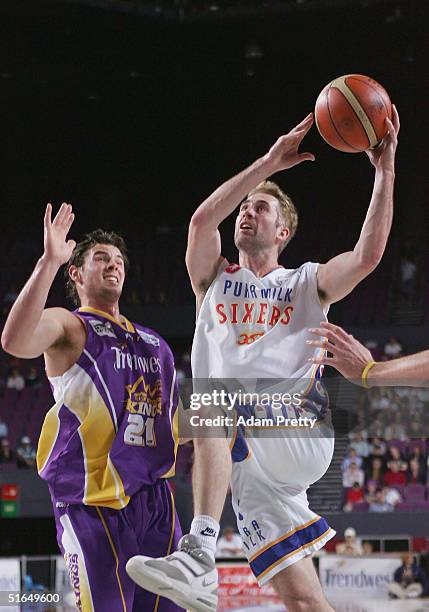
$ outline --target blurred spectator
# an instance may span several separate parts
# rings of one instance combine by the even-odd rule
[[[423,454],[421,446],[417,445],[413,447],[410,444],[411,448],[409,458],[409,462],[413,459],[415,459],[419,464],[423,474],[425,474],[426,470],[426,463],[425,458]]]
[[[409,463],[408,482],[411,484],[425,484],[425,479],[426,481],[424,469],[419,462],[417,458],[413,457]]]
[[[34,448],[32,447],[30,438],[27,436],[23,436],[21,440],[21,445],[17,448],[16,455],[16,462],[18,468],[30,468],[35,467],[36,462],[35,461],[36,457],[36,453]]]
[[[364,492],[357,482],[355,482],[352,487],[352,488],[347,490],[345,501],[345,506],[344,504],[343,510],[347,512],[353,511],[354,504],[365,501],[364,498]]]
[[[383,493],[385,501],[388,504],[394,508],[397,504],[402,502],[402,497],[398,490],[396,488],[392,487],[384,487],[383,489]]]
[[[379,457],[374,457],[371,462],[371,463],[368,475],[368,480],[375,481],[379,485],[381,485],[383,481],[383,460]]]
[[[34,389],[37,389],[41,387],[41,377],[34,366],[31,366],[28,371],[25,380],[25,385],[26,387],[30,387]]]
[[[407,480],[405,472],[400,470],[399,462],[395,461],[389,461],[388,468],[384,475],[383,480],[384,485],[387,486],[401,485],[405,486],[407,484]]]
[[[336,545],[336,553],[339,554],[349,555],[356,556],[361,556],[363,552],[362,547],[357,538],[355,529],[352,527],[347,527],[344,533],[345,541]]]
[[[392,597],[400,599],[407,599],[421,597],[427,590],[426,579],[423,570],[417,566],[412,554],[408,553],[402,556],[402,565],[394,572],[393,581],[389,586],[389,593]]]
[[[14,463],[15,461],[15,455],[13,451],[10,447],[9,441],[7,438],[3,438],[0,442],[0,463]]]
[[[383,490],[378,490],[375,495],[375,499],[369,506],[369,512],[393,512],[393,506],[387,503],[385,499]]]
[[[348,455],[343,461],[342,466],[342,470],[343,472],[349,468],[352,463],[355,463],[360,469],[362,466],[363,461],[361,457],[357,455],[356,449],[352,447],[349,447],[348,451]]]
[[[375,501],[378,485],[377,481],[373,480],[369,480],[367,483],[367,493],[365,496],[365,501],[369,504],[370,504]]]
[[[8,428],[7,424],[3,421],[1,417],[0,418],[0,439],[2,438],[6,438],[8,435]]]
[[[401,413],[396,413],[394,419],[394,420],[385,430],[384,436],[386,440],[397,439],[401,440],[405,440],[407,436],[406,435],[406,431],[405,427],[402,422],[402,417]]]
[[[10,389],[14,389],[18,391],[22,391],[25,386],[25,382],[24,378],[17,368],[12,368],[12,369],[7,379],[6,384],[6,388]]]
[[[386,445],[383,440],[379,437],[373,437],[370,447],[370,454],[373,456],[384,456],[386,452]]]
[[[398,447],[394,445],[390,446],[389,447],[386,459],[387,463],[392,460],[397,461],[399,466],[400,471],[406,471],[408,467],[408,466],[407,462],[403,460],[400,451]]]
[[[354,449],[359,457],[367,458],[369,454],[371,449],[370,445],[366,439],[363,432],[357,432],[353,437],[351,442],[350,447]]]
[[[356,482],[361,488],[364,483],[364,474],[363,470],[358,467],[356,463],[352,462],[348,468],[343,472],[343,487],[347,488],[351,488]]]
[[[362,543],[363,555],[371,555],[373,552],[373,546],[372,542],[366,541],[365,541]]]
[[[239,534],[235,532],[234,528],[231,526],[226,526],[223,531],[223,535],[219,539],[217,544],[216,553],[216,558],[230,558],[235,557],[237,558],[244,557],[241,538]]]
[[[402,346],[396,337],[391,336],[387,342],[384,347],[384,354],[388,359],[392,359],[400,356],[403,350]]]
[[[403,298],[410,302],[412,301],[415,295],[416,280],[417,272],[417,267],[412,257],[406,256],[402,256],[400,264],[400,280],[401,294]]]

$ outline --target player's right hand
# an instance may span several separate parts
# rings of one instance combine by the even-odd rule
[[[307,152],[299,154],[298,149],[303,139],[313,125],[314,119],[313,113],[310,113],[307,117],[291,130],[288,134],[281,136],[271,148],[265,157],[273,167],[273,173],[278,171],[287,169],[299,164],[304,161],[315,161],[314,154]]]
[[[46,209],[44,219],[44,255],[47,260],[54,262],[60,266],[68,261],[76,245],[75,240],[67,240],[67,236],[74,219],[74,215],[71,205],[63,202],[53,221],[51,220],[52,208],[52,204],[48,203]]]

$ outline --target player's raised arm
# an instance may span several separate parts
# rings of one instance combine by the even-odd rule
[[[376,386],[404,386],[425,387],[429,386],[429,350],[384,362],[374,362],[370,352],[357,340],[340,327],[328,322],[322,322],[321,327],[309,330],[317,336],[322,336],[323,340],[318,339],[306,341],[311,345],[328,350],[331,354],[330,358],[325,354],[319,358],[312,359],[313,363],[330,365],[335,368],[346,378],[354,383],[369,387]]]
[[[44,253],[38,261],[32,274],[13,305],[4,327],[1,338],[2,347],[7,352],[21,358],[33,358],[39,356],[64,336],[68,317],[75,318],[67,310],[59,308],[45,309],[46,300],[53,281],[60,267],[68,261],[76,244],[74,240],[67,240],[67,235],[74,219],[71,205],[63,203],[53,221],[51,219],[52,208],[51,204],[47,204],[44,220]]]
[[[393,217],[393,196],[395,173],[395,155],[400,124],[397,109],[393,105],[393,121],[386,119],[388,127],[388,133],[377,149],[366,151],[376,171],[373,191],[371,200],[359,239],[353,251],[343,253],[335,257],[325,264],[320,265],[318,271],[318,288],[322,301],[326,304],[337,302],[351,292],[355,286],[374,270],[382,258],[390,231]]]
[[[303,139],[313,124],[313,114],[311,113],[287,134],[280,137],[266,154],[240,173],[223,184],[200,205],[192,217],[189,228],[188,245],[186,256],[186,262],[192,285],[197,297],[204,293],[213,280],[218,266],[221,253],[221,243],[218,228],[222,221],[230,215],[248,193],[261,182],[276,172],[290,168],[304,161],[314,161],[314,155],[310,153],[299,153],[298,149]]]

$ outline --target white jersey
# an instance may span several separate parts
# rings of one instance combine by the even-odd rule
[[[327,318],[319,299],[316,276],[318,264],[309,262],[296,269],[276,268],[262,278],[256,277],[250,270],[223,260],[216,277],[205,295],[197,321],[192,351],[192,369],[194,378],[247,378],[310,379],[318,368],[307,361],[318,352],[305,341],[311,338],[308,327],[319,327],[321,321]]]
[[[231,483],[232,501],[243,546],[251,568],[260,585],[265,584],[285,568],[320,549],[335,533],[323,519],[309,509],[306,488],[322,476],[330,464],[334,446],[332,433],[322,414],[328,403],[327,395],[318,377],[321,369],[307,361],[321,351],[305,343],[311,336],[307,328],[316,327],[326,318],[327,309],[322,309],[317,288],[317,263],[306,263],[297,269],[290,270],[279,267],[260,279],[248,269],[223,261],[213,282],[205,295],[197,321],[192,353],[192,365],[195,389],[219,385],[209,379],[221,379],[219,387],[233,388],[237,381],[248,389],[269,389],[271,399],[273,390],[288,391],[296,389],[308,398],[302,408],[286,407],[286,413],[303,412],[312,414],[317,425],[314,430],[269,426],[256,430],[238,424],[237,413],[231,446],[233,463]],[[264,406],[252,402],[248,405],[244,401],[244,408],[256,416],[274,415],[274,403]]]
[[[255,391],[254,380],[260,389],[261,379],[269,379],[272,391],[307,393],[318,384],[317,391],[323,395],[323,386],[317,381],[321,369],[307,361],[321,352],[305,342],[312,337],[307,328],[318,327],[327,317],[319,298],[317,286],[317,263],[306,263],[296,269],[276,268],[262,278],[256,277],[250,270],[222,260],[216,277],[206,293],[198,316],[192,350],[192,369],[194,379],[234,379],[242,382],[247,391]],[[289,429],[286,433],[277,431],[271,438],[270,433],[249,437],[244,433],[233,447],[233,460],[240,463],[252,453],[270,480],[306,487],[320,478],[329,465],[333,449],[333,440],[319,435],[317,427],[312,431],[301,428],[298,435]],[[285,416],[298,417],[298,410],[288,406]],[[259,416],[270,416],[265,409],[255,406]],[[280,457],[287,460],[288,468],[278,462]],[[309,458],[307,469],[303,460],[305,455]],[[321,456],[315,460],[320,450]]]

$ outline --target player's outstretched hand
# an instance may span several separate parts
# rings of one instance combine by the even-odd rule
[[[273,173],[290,168],[299,164],[304,161],[314,161],[315,158],[313,154],[308,152],[303,153],[299,153],[298,149],[303,139],[311,128],[314,122],[314,117],[312,112],[307,117],[296,126],[287,134],[280,137],[271,148],[265,157],[273,167]]]
[[[307,340],[307,343],[313,346],[325,349],[333,355],[329,358],[325,353],[319,358],[313,358],[309,360],[313,363],[330,365],[334,367],[347,379],[356,384],[361,384],[361,379],[364,369],[369,362],[374,360],[369,350],[365,347],[351,335],[346,332],[340,327],[328,322],[322,322],[320,328],[313,328],[308,331],[318,336],[322,336],[324,340]]]
[[[400,122],[398,113],[395,105],[392,105],[392,121],[387,118],[385,119],[388,128],[388,132],[379,145],[374,149],[366,151],[367,154],[372,164],[377,168],[390,170],[394,171],[395,154],[398,142],[398,135],[400,127]]]
[[[52,208],[52,204],[48,203],[46,209],[44,219],[44,254],[47,259],[54,262],[60,266],[68,261],[76,245],[75,240],[67,240],[67,236],[74,219],[74,215],[71,205],[63,202],[53,221],[51,220]]]

